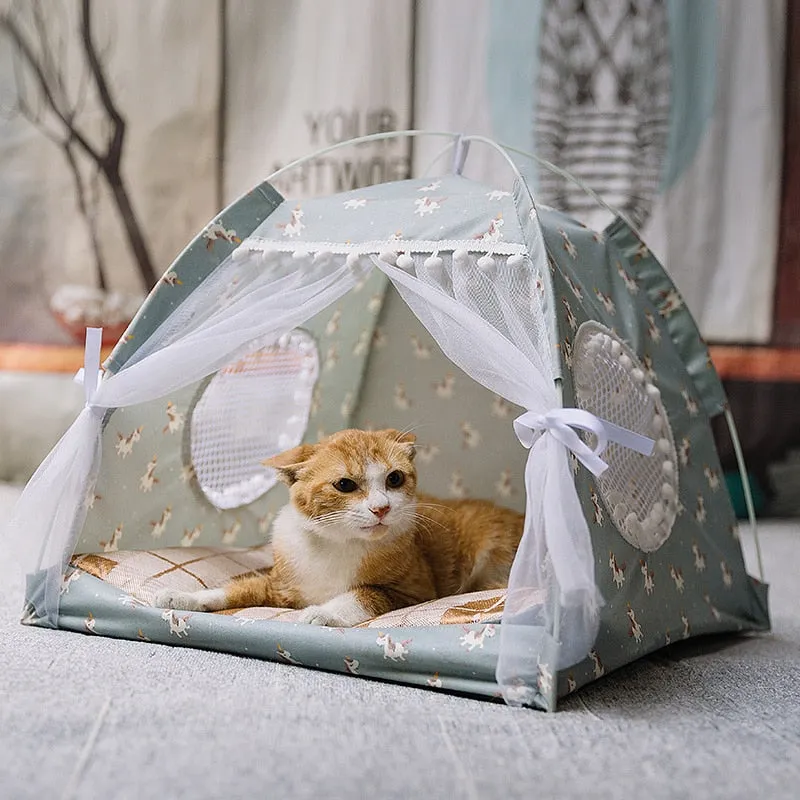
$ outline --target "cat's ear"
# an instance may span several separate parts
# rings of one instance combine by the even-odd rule
[[[417,439],[416,434],[409,432],[402,432],[395,429],[388,429],[379,432],[398,445],[401,445],[406,452],[408,458],[413,461],[416,453],[415,443]]]
[[[298,472],[314,453],[316,449],[314,445],[303,444],[266,459],[261,462],[264,466],[270,467],[276,470],[280,480],[290,486],[298,480]]]

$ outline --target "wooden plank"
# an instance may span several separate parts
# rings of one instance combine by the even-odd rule
[[[800,346],[800,226],[798,222],[800,218],[800,0],[787,0],[786,43],[784,93],[784,140],[780,220],[778,236],[778,253],[773,324],[771,344],[782,346]]]
[[[737,381],[778,383],[793,382],[800,382],[800,350],[792,348],[718,346],[713,346],[709,348],[715,368],[723,381]]]
[[[0,343],[0,370],[8,371],[27,372],[73,373],[83,366],[84,354],[84,348],[80,346],[45,345],[22,343],[6,344]],[[112,346],[106,346],[101,352],[101,360],[107,359],[112,350]]]

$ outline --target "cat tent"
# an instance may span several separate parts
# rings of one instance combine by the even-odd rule
[[[9,531],[28,576],[24,623],[116,637],[205,648],[555,709],[557,698],[672,641],[706,633],[768,629],[766,585],[748,575],[708,420],[726,411],[724,393],[689,312],[663,269],[628,223],[619,217],[602,232],[590,230],[555,210],[539,206],[505,150],[514,186],[489,187],[463,177],[464,136],[452,175],[394,182],[301,202],[284,200],[267,181],[215,217],[170,267],[100,371],[97,332],[87,335],[84,410],[28,483]],[[443,496],[482,496],[526,511],[525,531],[506,591],[478,592],[392,612],[351,630],[298,625],[291,609],[258,609],[193,614],[150,606],[158,590],[210,588],[269,566],[268,526],[287,494],[261,460],[284,449],[348,426],[416,428],[421,486]]]

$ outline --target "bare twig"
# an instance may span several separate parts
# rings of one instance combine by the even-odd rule
[[[110,34],[101,56],[93,34],[91,0],[81,0],[78,31],[84,54],[85,71],[80,76],[74,96],[70,96],[70,83],[67,71],[67,40],[61,32],[65,27],[63,8],[53,11],[39,0],[28,0],[25,4],[13,2],[9,10],[0,14],[0,31],[7,34],[14,48],[14,66],[17,91],[17,111],[62,150],[75,180],[76,194],[79,210],[86,220],[94,252],[99,284],[104,288],[106,281],[97,225],[97,177],[102,174],[111,192],[145,287],[149,289],[157,280],[146,241],[121,174],[121,165],[126,129],[125,121],[115,102],[104,71],[103,60],[113,38]],[[103,110],[104,148],[94,144],[87,131],[78,126],[78,118],[85,106],[90,86],[94,87]],[[88,191],[76,150],[87,156],[94,165],[93,183]],[[30,24],[22,26],[23,9],[27,11]]]
[[[73,175],[76,191],[76,197],[80,213],[86,219],[93,252],[95,260],[95,269],[99,288],[104,291],[108,288],[105,272],[105,266],[97,227],[96,188],[90,185],[89,199],[87,203],[87,193],[81,171],[73,150],[73,143],[69,140],[64,140],[61,146]]]
[[[0,29],[5,31],[11,39],[22,59],[31,72],[46,104],[65,127],[71,130],[76,141],[92,159],[98,161],[102,160],[102,156],[99,152],[80,131],[75,128],[56,96],[45,72],[38,60],[32,45],[14,19],[6,13],[0,17]]]
[[[125,133],[125,123],[115,104],[106,80],[92,36],[91,25],[91,0],[82,0],[80,30],[87,61],[101,102],[113,124],[111,135],[104,158],[107,162],[109,170],[119,170]]]

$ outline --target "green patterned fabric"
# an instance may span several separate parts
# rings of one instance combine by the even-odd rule
[[[389,427],[413,431],[418,437],[416,463],[420,484],[429,493],[442,497],[475,497],[489,499],[522,512],[525,505],[524,468],[527,451],[521,447],[510,423],[523,410],[482,387],[447,359],[426,329],[410,311],[396,291],[390,286],[379,321],[360,398],[353,420],[354,426],[366,429]]]
[[[603,233],[593,232],[553,210],[535,208],[526,187],[518,185],[514,194],[472,187],[475,203],[464,210],[459,229],[464,236],[481,236],[489,203],[502,202],[504,228],[523,242],[542,229],[552,269],[536,283],[557,345],[564,407],[578,404],[573,372],[576,330],[591,319],[625,343],[660,392],[678,455],[680,512],[663,546],[645,554],[622,536],[592,475],[574,462],[575,482],[591,532],[598,586],[605,601],[599,637],[584,661],[554,677],[542,662],[535,706],[554,709],[557,697],[680,638],[713,632],[767,629],[769,625],[765,587],[746,574],[734,518],[708,420],[725,407],[725,397],[696,328],[677,291],[656,260],[630,229],[618,219]],[[348,296],[304,325],[315,341],[321,365],[305,441],[350,425],[412,429],[418,434],[420,479],[426,491],[443,496],[488,498],[521,510],[525,500],[523,477],[526,455],[510,425],[520,410],[483,388],[450,363],[380,272],[374,271]],[[59,626],[90,633],[200,647],[430,686],[492,697],[498,693],[494,675],[500,638],[475,625],[482,646],[465,647],[459,625],[392,629],[393,649],[372,630],[336,631],[273,621],[249,621],[197,613],[180,622],[168,613],[153,609],[83,572],[79,580],[65,581]],[[215,508],[199,489],[191,461],[191,413],[208,384],[206,379],[157,402],[110,411],[105,423],[101,472],[76,549],[80,553],[187,546],[251,546],[266,541],[272,517],[287,498],[279,486],[247,505],[224,511]],[[305,203],[305,218],[267,187],[260,187],[224,213],[178,259],[112,356],[110,369],[124,365],[164,318],[232,251],[236,239],[249,232],[315,225],[330,238],[337,236],[336,215],[366,215],[372,199],[387,199],[384,210],[403,195],[396,184],[327,199],[335,213],[323,220],[324,200]],[[438,222],[427,213],[432,201],[452,217],[460,210],[443,192],[460,184],[452,178],[438,195],[439,184],[419,187],[416,236],[434,237]],[[511,253],[520,244],[511,238],[502,245]],[[355,672],[347,666],[347,658],[360,664]]]
[[[159,401],[113,410],[106,421],[102,449],[102,465],[93,496],[87,498],[89,512],[75,552],[195,545],[254,545],[266,540],[274,514],[289,500],[284,486],[278,485],[248,505],[228,510],[217,509],[200,490],[191,460],[190,423],[192,411],[208,384],[208,378]],[[359,392],[375,323],[381,308],[387,279],[376,271],[356,290],[335,306],[309,321],[305,328],[314,338],[319,353],[320,371],[304,441],[313,442],[323,435],[349,426],[352,410]]]
[[[77,579],[66,581],[59,616],[59,628],[81,633],[227,652],[248,657],[398,682],[438,690],[466,693],[489,698],[500,696],[494,675],[500,639],[493,624],[445,625],[430,627],[394,627],[383,630],[371,628],[339,629],[211,614],[168,611],[151,607],[87,573],[76,570]]]
[[[599,234],[552,210],[539,210],[550,256],[557,304],[565,407],[576,405],[571,356],[575,330],[590,318],[614,330],[634,349],[660,391],[676,441],[680,443],[680,501],[682,509],[664,546],[652,553],[642,553],[622,538],[603,503],[598,503],[592,474],[576,463],[576,482],[594,542],[596,581],[605,600],[600,633],[592,655],[558,677],[558,695],[563,695],[604,674],[677,640],[712,632],[768,629],[767,587],[747,575],[738,535],[737,522],[725,485],[709,421],[709,409],[718,414],[724,405],[724,395],[705,348],[679,295],[654,257],[620,219]],[[634,629],[631,612],[640,628]]]
[[[107,360],[105,368],[116,373],[167,317],[176,308],[207,278],[238,245],[283,202],[282,196],[268,183],[264,182],[236,201],[214,218],[182,252],[154,288]]]

